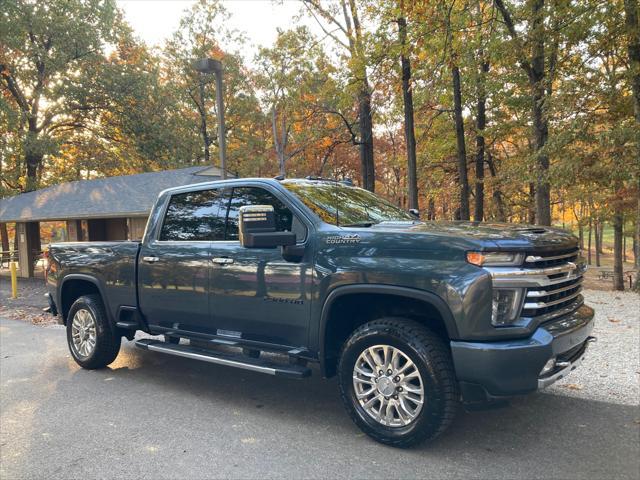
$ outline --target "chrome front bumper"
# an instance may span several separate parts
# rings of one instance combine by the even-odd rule
[[[595,337],[590,336],[586,339],[584,348],[581,351],[573,360],[567,361],[555,361],[556,369],[552,370],[550,374],[542,376],[538,379],[538,389],[542,389],[547,387],[559,380],[567,376],[572,371],[582,364],[586,355],[586,345],[597,340]]]
[[[529,393],[549,385],[565,376],[579,365],[583,358],[588,343],[592,341],[591,334],[594,322],[594,310],[583,304],[573,312],[538,327],[531,337],[523,339],[506,340],[495,342],[478,342],[452,341],[450,345],[456,373],[464,396],[466,392],[473,392],[474,397],[506,397]],[[552,360],[556,363],[548,373],[542,374],[545,365]]]

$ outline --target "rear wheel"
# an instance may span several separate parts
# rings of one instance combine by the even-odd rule
[[[67,338],[70,351],[75,361],[82,367],[86,369],[96,369],[105,367],[114,361],[119,352],[121,341],[120,335],[116,335],[111,329],[102,299],[97,295],[88,295],[79,297],[70,308],[67,318]]]
[[[380,442],[394,446],[407,447],[425,440],[433,439],[444,431],[452,422],[458,405],[457,383],[450,354],[440,337],[424,326],[412,320],[401,318],[384,318],[362,325],[349,337],[343,348],[338,369],[341,395],[347,410],[355,423],[368,435]]]

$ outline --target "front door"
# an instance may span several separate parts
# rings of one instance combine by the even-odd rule
[[[275,211],[278,230],[296,231],[299,244],[305,244],[307,235],[307,227],[275,194],[261,187],[235,187],[232,191],[228,210],[225,242],[214,242],[211,249],[212,265],[210,306],[213,322],[216,326],[218,335],[236,337],[268,343],[298,347],[307,344],[308,327],[311,293],[311,250],[307,248],[301,262],[285,261],[280,248],[265,249],[241,247],[238,238],[238,212],[240,207],[246,205],[272,205]]]
[[[148,240],[141,248],[139,270],[139,301],[141,310],[152,330],[159,332],[169,329],[175,329],[204,333],[211,333],[211,323],[209,307],[209,297],[211,266],[211,246],[214,241],[224,239],[224,215],[219,216],[221,208],[226,213],[226,202],[221,191],[213,189],[173,194],[169,200],[161,229],[156,238]]]

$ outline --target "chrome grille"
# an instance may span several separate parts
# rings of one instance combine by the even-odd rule
[[[521,313],[521,317],[542,317],[546,320],[566,312],[567,307],[573,307],[578,308],[583,302],[582,294],[583,270],[578,268],[570,269],[579,258],[579,249],[574,248],[567,250],[528,255],[525,259],[525,268],[540,268],[551,269],[544,285],[527,288],[524,302]],[[555,273],[558,268],[568,267],[567,271]]]
[[[576,248],[566,250],[553,252],[546,254],[531,254],[526,256],[525,261],[525,268],[543,268],[565,264],[568,262],[573,262],[578,259],[580,249]]]

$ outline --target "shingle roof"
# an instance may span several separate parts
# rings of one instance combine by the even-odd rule
[[[167,188],[213,180],[219,178],[220,169],[198,166],[174,170],[169,170],[64,183],[39,190],[18,195],[0,200],[0,222],[61,220],[116,217],[143,216],[149,213],[159,193]]]

